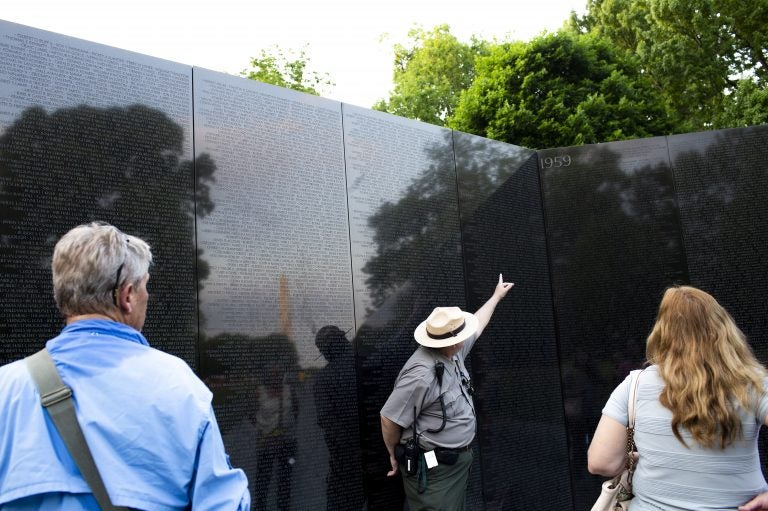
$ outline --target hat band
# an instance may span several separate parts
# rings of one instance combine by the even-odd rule
[[[444,339],[456,336],[459,333],[465,328],[466,323],[467,322],[463,321],[460,327],[447,333],[443,334],[432,334],[427,330],[426,332],[429,337],[433,339]]]

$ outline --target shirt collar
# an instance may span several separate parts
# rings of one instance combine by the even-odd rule
[[[103,319],[87,319],[76,321],[65,326],[61,333],[62,335],[71,334],[75,334],[85,332],[103,334],[121,338],[133,342],[144,345],[149,346],[148,342],[141,332],[128,325],[115,321]]]

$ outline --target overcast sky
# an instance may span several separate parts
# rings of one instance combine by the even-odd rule
[[[560,27],[572,10],[583,14],[587,0],[388,0],[333,0],[326,2],[314,0],[134,0],[4,0],[0,13],[2,19],[177,62],[235,74],[248,67],[249,58],[275,45],[285,50],[307,48],[312,70],[327,73],[337,85],[323,96],[368,108],[378,99],[386,97],[392,86],[392,48],[396,42],[405,42],[408,30],[416,25],[429,29],[441,23],[449,24],[453,35],[466,42],[473,33],[487,40],[495,38],[527,40],[545,30],[553,31]]]

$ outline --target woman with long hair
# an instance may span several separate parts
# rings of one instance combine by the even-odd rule
[[[632,511],[655,510],[768,510],[768,485],[762,473],[757,445],[760,426],[768,423],[768,373],[755,357],[744,336],[727,311],[708,293],[690,286],[680,286],[667,289],[660,304],[655,324],[647,340],[646,353],[648,367],[640,373],[637,388],[634,438],[637,450],[637,462],[633,479]],[[605,407],[588,452],[588,468],[591,473],[612,477],[624,470],[626,448],[630,375],[614,390]]]

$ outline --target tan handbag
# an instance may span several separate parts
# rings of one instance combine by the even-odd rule
[[[634,452],[636,448],[634,441],[634,428],[636,395],[640,372],[631,381],[628,409],[628,414],[626,464],[622,473],[607,481],[602,484],[601,494],[590,511],[628,511],[633,497],[632,488],[632,478],[635,466]]]

